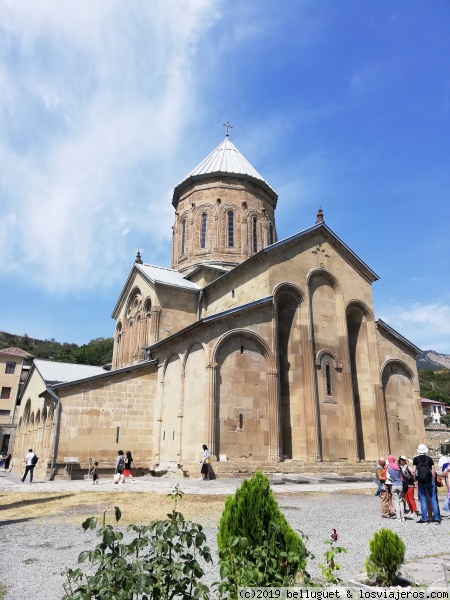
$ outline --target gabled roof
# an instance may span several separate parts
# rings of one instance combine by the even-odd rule
[[[441,406],[448,407],[446,406],[449,406],[444,403],[439,401],[432,400],[422,397],[421,399],[421,403],[423,404],[427,404]]]
[[[176,209],[182,190],[193,182],[204,179],[208,179],[214,176],[238,176],[254,182],[263,187],[268,194],[277,201],[277,194],[258,172],[239,151],[230,140],[227,135],[225,140],[203,160],[175,187],[173,197],[172,203]]]
[[[0,350],[0,355],[19,356],[23,358],[29,358],[33,357],[33,355],[19,348],[14,347],[10,347],[2,350]]]
[[[271,252],[283,246],[312,235],[317,231],[321,231],[327,239],[339,252],[347,261],[351,263],[354,267],[365,279],[371,283],[379,279],[379,276],[350,249],[323,221],[313,226],[266,247],[212,282],[205,287],[205,290],[223,280],[227,277],[231,277],[242,268],[245,268],[253,262],[258,260],[262,256]]]
[[[63,383],[94,376],[105,373],[104,367],[100,367],[70,363],[66,363],[40,359],[34,359],[34,368],[36,368],[44,381],[46,385],[52,385],[58,383]]]
[[[146,264],[134,263],[126,282],[112,313],[112,318],[115,318],[126,295],[134,274],[137,272],[141,274],[145,280],[149,282],[154,287],[157,285],[167,286],[194,292],[198,292],[201,288],[199,285],[186,279],[179,271],[173,269]]]
[[[381,319],[378,319],[375,321],[378,328],[389,334],[403,344],[410,348],[416,355],[416,356],[423,351],[391,327]]]

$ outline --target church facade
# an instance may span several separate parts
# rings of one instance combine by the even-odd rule
[[[349,464],[376,460],[381,453],[411,454],[425,437],[415,357],[420,350],[385,323],[375,319],[371,286],[379,277],[326,225],[321,209],[313,226],[279,241],[274,220],[278,195],[236,148],[227,135],[224,141],[173,190],[174,215],[171,269],[146,264],[138,254],[112,314],[115,321],[115,343],[112,370],[82,380],[45,387],[38,399],[22,398],[17,437],[20,450],[26,447],[29,434],[39,441],[39,434],[29,429],[30,415],[38,409],[52,415],[53,442],[35,450],[45,457],[43,471],[57,473],[67,456],[77,456],[81,467],[92,456],[106,468],[110,467],[119,447],[132,450],[137,461],[154,471],[196,470],[201,444],[207,444],[219,470],[233,472],[244,462],[250,472],[260,467],[268,471],[294,470],[299,464],[319,462]]]

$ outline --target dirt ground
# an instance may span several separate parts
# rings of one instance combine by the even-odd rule
[[[174,507],[173,501],[168,496],[146,493],[123,493],[116,495],[109,493],[91,493],[87,492],[75,493],[30,493],[25,495],[21,493],[0,493],[0,520],[12,522],[22,519],[25,515],[30,518],[51,517],[74,523],[81,523],[84,519],[92,516],[101,519],[106,510],[106,523],[114,523],[114,507],[118,505],[122,513],[121,524],[126,525],[131,523],[144,524],[157,519],[163,519]],[[226,496],[196,495],[185,495],[178,503],[178,510],[183,513],[187,520],[198,521],[205,525],[214,525],[219,521],[225,502]]]

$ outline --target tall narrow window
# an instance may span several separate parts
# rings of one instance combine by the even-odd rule
[[[256,217],[253,217],[252,222],[252,240],[253,252],[257,252],[257,221]]]
[[[186,220],[183,220],[182,222],[181,241],[181,255],[183,256],[185,253],[185,245],[186,225]]]
[[[207,218],[207,214],[203,212],[202,216],[201,231],[201,247],[202,249],[206,248],[206,238]]]
[[[273,226],[271,223],[269,226],[269,245],[272,245],[274,242],[274,235]]]
[[[227,214],[227,221],[228,243],[228,247],[234,247],[234,215],[233,211],[228,211]]]
[[[326,384],[326,390],[327,396],[332,396],[332,392],[331,375],[330,365],[326,364],[325,370]]]

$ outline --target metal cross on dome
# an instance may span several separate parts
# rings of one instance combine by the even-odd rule
[[[227,123],[222,125],[226,127],[226,137],[229,137],[229,129],[233,128],[234,127],[230,125],[229,121],[227,121]]]

